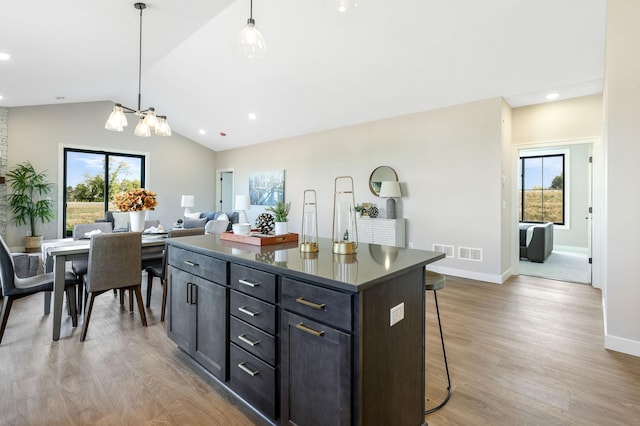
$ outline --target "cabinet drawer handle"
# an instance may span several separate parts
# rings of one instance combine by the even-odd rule
[[[245,362],[243,362],[236,365],[245,372],[251,376],[255,376],[260,373],[258,372],[260,371],[253,370],[248,367],[247,367]]]
[[[254,317],[258,315],[259,315],[260,312],[254,312],[247,309],[246,306],[241,306],[243,307],[238,307],[238,311],[239,311],[247,315]]]
[[[241,284],[254,288],[259,286],[261,284],[259,283],[254,283],[243,279],[239,279],[238,282]]]
[[[197,285],[193,283],[190,283],[191,287],[190,288],[190,304],[192,304],[192,305],[197,303]]]
[[[186,261],[182,261],[187,265],[193,267],[198,267],[199,265],[199,264],[194,262],[185,260]]]
[[[247,344],[253,347],[257,345],[262,341],[259,340],[253,341],[246,337],[246,334],[240,334],[242,335],[238,335],[238,339]]]
[[[302,297],[298,297],[296,300],[297,303],[300,303],[315,309],[320,310],[324,310],[325,308],[325,304],[319,304],[306,300]]]
[[[190,282],[187,282],[186,289],[186,303],[189,304],[194,304],[194,295],[193,291],[195,287],[196,287],[194,283]]]
[[[297,325],[296,323],[296,328],[303,331],[313,335],[316,336],[320,337],[324,335],[324,331],[318,331],[313,329],[306,326],[302,323],[298,323]]]

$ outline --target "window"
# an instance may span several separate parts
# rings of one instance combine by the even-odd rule
[[[64,200],[66,200],[63,212],[63,235],[71,236],[74,224],[91,223],[96,219],[103,219],[105,211],[114,209],[113,200],[115,194],[133,187],[145,187],[145,155],[137,155],[111,152],[64,148]]]
[[[558,225],[565,225],[565,186],[564,182],[565,170],[565,154],[557,155],[544,155],[521,157],[519,164],[519,217],[521,222],[537,222],[541,223],[552,222]]]

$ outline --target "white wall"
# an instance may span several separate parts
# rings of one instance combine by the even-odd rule
[[[605,83],[604,91],[605,135],[604,142],[606,159],[606,232],[605,251],[606,255],[605,272],[606,281],[605,304],[605,347],[640,356],[640,288],[638,274],[638,242],[640,238],[640,228],[635,226],[640,210],[640,193],[637,189],[637,184],[640,180],[640,121],[638,117],[640,113],[640,44],[631,41],[640,40],[640,28],[637,24],[637,18],[640,14],[640,2],[624,0],[608,0],[607,5],[607,24]]]
[[[216,162],[217,169],[234,169],[235,193],[246,194],[249,174],[262,171],[285,169],[285,199],[292,202],[289,227],[292,232],[299,232],[301,224],[302,197],[304,189],[315,189],[318,195],[319,231],[321,237],[331,237],[334,180],[336,176],[348,175],[354,177],[356,202],[371,202],[377,205],[384,216],[385,201],[377,198],[369,191],[368,180],[371,173],[378,165],[392,166],[398,174],[404,196],[397,201],[398,216],[407,218],[407,239],[415,248],[431,250],[434,243],[453,245],[456,251],[456,258],[442,260],[433,265],[434,270],[491,282],[502,282],[502,273],[507,266],[502,265],[501,190],[502,171],[501,150],[503,103],[501,97],[486,100],[272,142],[250,147],[218,152]],[[483,262],[457,259],[457,250],[460,246],[483,249]],[[247,213],[252,221],[262,210],[254,208]]]
[[[69,104],[29,107],[9,108],[8,131],[8,168],[29,159],[37,170],[46,170],[49,181],[56,183],[56,193],[52,196],[59,208],[58,190],[62,179],[59,163],[61,156],[61,146],[68,145],[99,149],[131,151],[149,154],[146,187],[158,193],[158,207],[149,213],[151,219],[159,219],[165,227],[170,226],[184,213],[180,205],[181,194],[194,194],[196,201],[196,209],[213,210],[215,186],[215,153],[204,147],[175,133],[170,137],[160,137],[140,138],[133,135],[133,124],[130,116],[130,125],[121,133],[108,131],[103,128],[113,104],[106,102],[95,103]],[[9,224],[7,228],[7,242],[9,246],[20,246],[27,229]],[[55,221],[38,228],[46,238],[55,238],[61,235],[61,224]]]

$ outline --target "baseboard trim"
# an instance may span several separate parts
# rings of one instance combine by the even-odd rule
[[[428,269],[441,274],[481,281],[496,284],[501,284],[507,279],[503,280],[503,276],[497,275],[487,274],[447,267],[439,266],[435,264],[431,264],[427,266],[427,270]],[[511,275],[509,271],[509,276]]]
[[[640,358],[640,342],[609,335],[605,333],[605,349],[611,350],[635,356]]]

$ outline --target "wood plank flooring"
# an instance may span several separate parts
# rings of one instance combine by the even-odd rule
[[[426,417],[428,425],[640,425],[640,358],[604,350],[600,291],[587,286],[522,276],[514,278],[502,286],[449,277],[445,288],[438,293],[454,394],[445,408]],[[240,425],[263,424],[263,420],[215,383],[199,376],[167,337],[165,325],[159,321],[161,289],[156,280],[151,307],[147,312],[148,328],[142,327],[137,313],[129,314],[110,293],[97,297],[86,342],[78,342],[80,328],[72,329],[70,319],[64,318],[60,342],[51,342],[52,318],[42,315],[42,294],[16,301],[0,350],[0,425],[137,425],[141,424],[192,425]],[[446,384],[432,293],[427,293],[427,407],[436,405],[445,394]]]

